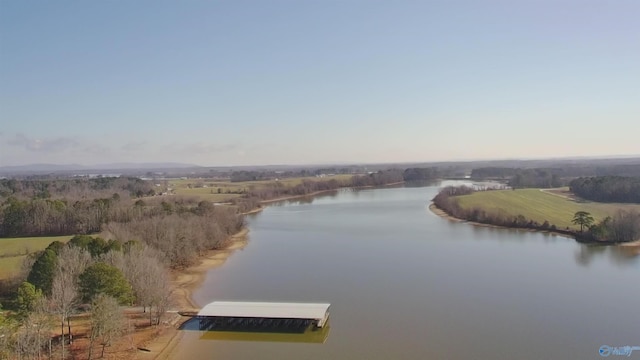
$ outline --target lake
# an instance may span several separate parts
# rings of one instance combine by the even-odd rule
[[[556,235],[478,226],[442,219],[427,208],[440,186],[358,190],[342,190],[333,195],[269,206],[262,212],[248,218],[249,240],[247,246],[233,254],[223,266],[210,270],[205,281],[193,297],[201,305],[216,300],[305,302],[331,302],[330,326],[326,331],[324,342],[263,341],[255,337],[221,339],[198,331],[187,331],[173,355],[177,359],[597,359],[600,346],[640,346],[640,259],[632,248],[584,246],[571,239]],[[636,351],[630,358],[640,358],[640,351]]]

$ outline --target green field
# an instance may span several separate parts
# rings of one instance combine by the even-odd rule
[[[464,208],[468,209],[477,207],[495,213],[513,216],[522,215],[528,219],[543,223],[545,220],[561,229],[568,227],[574,229],[580,228],[570,223],[576,211],[586,211],[592,214],[597,222],[608,216],[613,216],[618,210],[631,209],[640,210],[640,205],[624,204],[608,204],[583,201],[537,189],[520,189],[518,190],[501,190],[476,192],[470,195],[456,197],[457,202]]]
[[[67,242],[73,236],[56,236],[52,237],[36,237],[14,238],[0,238],[0,279],[5,279],[17,273],[23,260],[27,254],[43,250],[51,243],[55,241]]]
[[[43,250],[52,242],[57,241],[66,242],[72,238],[72,236],[55,236],[51,237],[35,237],[13,238],[0,238],[0,257],[5,256],[12,256],[23,255]]]
[[[4,258],[0,258],[0,280],[8,279],[19,274],[22,263],[26,256],[22,256],[8,257]]]

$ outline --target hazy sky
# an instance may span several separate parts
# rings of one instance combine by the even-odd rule
[[[40,163],[181,162],[210,165],[384,162],[640,154],[640,0],[373,1],[290,0],[224,1],[0,1],[0,6],[0,165]]]

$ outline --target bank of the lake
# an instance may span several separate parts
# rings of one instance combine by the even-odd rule
[[[335,193],[342,189],[350,189],[350,187],[342,187],[337,189],[323,190],[314,192],[306,194],[286,196],[263,200],[259,202],[263,205],[267,205],[285,201],[301,199],[308,198],[325,194]],[[259,210],[263,208],[258,208]],[[248,212],[251,213],[253,212]]]
[[[232,236],[227,246],[223,249],[211,250],[206,254],[198,259],[198,264],[184,269],[172,271],[173,306],[182,311],[196,310],[200,307],[193,298],[193,292],[200,287],[208,271],[222,265],[233,252],[246,246],[249,229],[246,227],[238,233]],[[160,329],[152,340],[139,347],[145,350],[137,354],[136,359],[169,359],[175,347],[179,342],[183,333],[177,329],[185,319],[177,313],[169,313],[164,328]],[[261,205],[241,214],[243,216],[259,214],[269,205],[335,193],[341,190],[371,188],[367,187],[356,188],[352,187],[343,187],[336,189],[319,191],[307,194],[287,196],[259,201]],[[384,185],[389,186],[401,185],[403,182]]]
[[[446,219],[450,221],[461,222],[469,224],[473,226],[488,227],[502,229],[520,230],[550,234],[553,234],[566,237],[571,238],[575,240],[575,233],[571,231],[554,230],[546,229],[525,228],[504,226],[500,225],[477,222],[456,217],[447,213],[447,212],[440,208],[436,204],[432,203],[429,206],[429,210],[436,215],[442,218]]]
[[[200,307],[193,299],[193,292],[201,286],[208,271],[223,265],[228,258],[236,251],[246,247],[249,230],[246,226],[243,230],[231,236],[227,245],[224,249],[211,250],[199,259],[198,264],[181,270],[172,271],[172,300],[173,308],[181,311],[196,310]],[[136,359],[169,359],[172,351],[179,342],[183,333],[177,328],[186,319],[173,311],[168,314],[165,326],[157,332],[156,337],[140,347],[148,351],[142,351],[137,354]]]
[[[587,244],[600,245],[618,245],[631,239],[606,239],[596,236],[590,231],[582,231],[581,227],[574,222],[574,216],[579,212],[585,212],[592,216],[595,225],[601,224],[604,219],[608,217],[615,219],[621,211],[631,214],[640,212],[640,204],[601,203],[583,200],[573,195],[567,196],[568,189],[560,196],[551,190],[537,189],[488,190],[480,191],[475,191],[468,187],[444,187],[433,199],[433,204],[438,208],[440,216],[445,216],[480,225],[555,233],[573,237],[576,241]]]
[[[405,184],[404,180],[399,182],[394,182],[377,186],[353,186],[339,187],[335,189],[323,190],[310,193],[306,194],[286,196],[263,200],[260,203],[263,205],[267,205],[282,202],[293,200],[303,199],[307,198],[311,198],[322,195],[329,194],[334,194],[339,191],[348,190],[356,190],[374,189],[378,188],[381,189],[395,186],[399,186]],[[255,210],[259,211],[263,209],[261,207],[248,212],[247,214],[251,213]]]

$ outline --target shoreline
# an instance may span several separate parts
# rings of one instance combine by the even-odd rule
[[[399,182],[397,182],[376,186],[370,185],[357,187],[353,186],[339,187],[335,189],[326,190],[322,190],[306,194],[300,195],[291,195],[272,199],[262,200],[261,199],[260,204],[264,204],[266,205],[279,202],[298,199],[302,198],[313,197],[324,194],[329,193],[337,192],[341,190],[355,190],[368,189],[381,188],[400,185],[405,184],[404,180]],[[243,214],[250,214],[264,210],[262,207],[250,211]]]
[[[495,228],[500,229],[505,229],[527,231],[532,232],[552,234],[558,236],[564,237],[572,240],[577,241],[576,239],[567,234],[561,232],[550,230],[535,229],[525,228],[515,228],[498,225],[488,224],[471,221],[454,217],[450,215],[443,210],[438,207],[432,202],[429,206],[429,210],[434,214],[442,218],[446,219],[450,221],[461,222],[467,223],[474,226],[483,227]]]
[[[200,307],[193,298],[193,294],[203,283],[209,270],[222,266],[235,251],[243,248],[247,244],[249,229],[245,228],[235,234],[230,236],[228,245],[222,249],[210,250],[200,258],[197,264],[185,269],[172,271],[171,276],[173,307],[181,311],[198,310]],[[137,352],[135,359],[170,359],[184,335],[178,328],[186,318],[174,312],[168,314],[165,322],[165,328],[160,329],[157,336],[143,346],[148,352]],[[263,209],[257,208],[247,213],[259,212]]]
[[[328,193],[336,192],[342,189],[349,189],[349,187],[341,187],[336,189],[328,190],[322,190],[306,194],[300,195],[291,195],[272,199],[262,200],[261,199],[260,204],[264,204],[266,205],[279,202],[298,199],[302,198],[318,196],[323,194]],[[262,211],[263,208],[260,208],[249,211],[251,212],[246,213],[249,214],[256,212]]]
[[[185,269],[172,271],[171,280],[173,291],[172,295],[174,306],[181,311],[196,310],[200,307],[193,298],[193,293],[202,285],[209,270],[222,266],[227,259],[237,250],[246,246],[249,229],[245,227],[239,232],[231,236],[228,244],[224,249],[210,250],[198,260],[198,264]],[[185,333],[177,329],[182,323],[183,317],[176,313],[169,313],[165,322],[165,328],[159,330],[155,337],[144,344],[145,352],[138,351],[134,357],[136,359],[166,360],[171,358]],[[317,196],[322,194],[335,192],[344,189],[374,188],[371,186],[365,187],[342,187],[330,190],[323,190],[301,195],[294,195],[260,201],[260,206],[240,215],[249,215],[259,213],[264,210],[263,206],[279,202]],[[397,182],[386,186],[403,184],[405,182]]]
[[[640,240],[635,240],[637,241],[628,242],[620,244],[619,244],[620,246],[631,247],[640,247]]]
[[[518,230],[541,233],[551,234],[571,239],[581,244],[601,246],[615,246],[636,247],[640,247],[640,240],[629,242],[618,243],[604,242],[587,242],[578,240],[576,237],[570,235],[559,231],[539,229],[511,227],[505,226],[481,223],[458,218],[450,215],[440,208],[433,202],[429,206],[429,210],[434,214],[449,221],[462,222],[468,223],[474,226],[495,228],[502,229]]]
[[[265,209],[262,207],[258,207],[256,208],[255,208],[246,212],[239,214],[244,216],[246,215],[250,215],[254,214],[259,213]]]

